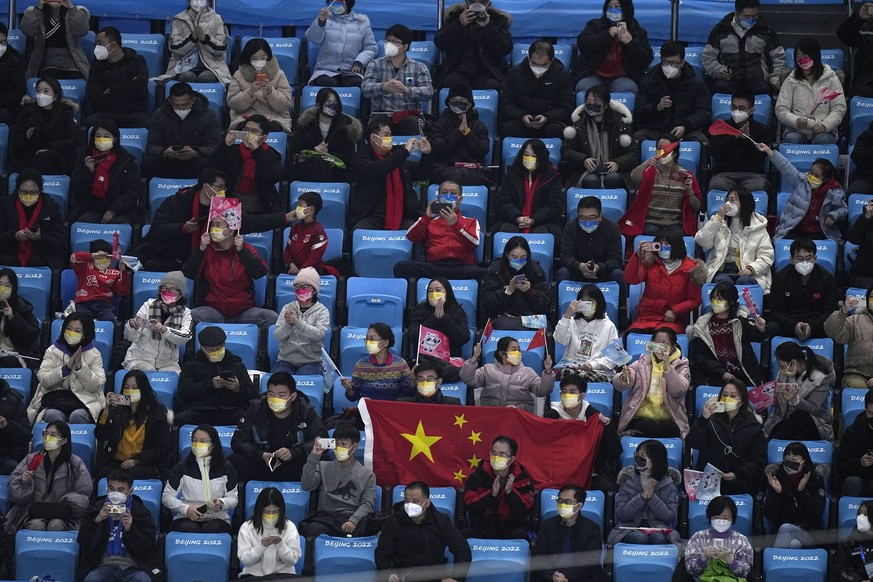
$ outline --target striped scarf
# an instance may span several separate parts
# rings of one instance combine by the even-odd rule
[[[184,313],[184,298],[180,297],[176,304],[168,306],[159,298],[152,302],[149,307],[149,321],[158,321],[169,327],[177,329],[181,329],[182,325],[182,317]],[[152,335],[153,339],[157,340],[161,339],[161,334],[153,330]]]

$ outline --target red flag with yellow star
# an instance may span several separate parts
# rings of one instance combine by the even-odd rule
[[[561,486],[572,482],[588,487],[603,428],[602,423],[547,419],[513,408],[460,406],[384,401],[361,399],[358,406],[366,428],[365,464],[374,471],[378,483],[384,486],[401,484],[420,479],[432,486],[448,486],[461,487],[480,462],[488,461],[492,439],[502,435],[512,437],[520,444],[517,459],[527,470],[539,488]]]

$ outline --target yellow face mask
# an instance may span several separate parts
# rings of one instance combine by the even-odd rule
[[[210,227],[210,237],[213,242],[220,242],[227,238],[225,234],[225,229],[217,227]]]
[[[514,366],[521,364],[522,354],[520,351],[506,351],[506,358],[507,362]]]
[[[815,189],[821,186],[823,182],[822,180],[811,174],[807,174],[807,180],[810,185],[813,189]]]
[[[740,401],[730,397],[722,396],[719,400],[724,403],[726,412],[733,411],[737,409],[740,404]]]
[[[536,156],[530,156],[524,155],[522,158],[522,163],[524,168],[530,171],[536,169],[537,165],[537,160]]]
[[[114,138],[104,138],[96,137],[94,141],[95,148],[102,152],[112,149],[114,142]]]
[[[262,513],[262,523],[267,526],[274,526],[278,523],[279,517],[279,512],[266,512],[266,511]]]
[[[7,300],[11,296],[12,292],[12,285],[0,285],[0,300]]]
[[[209,449],[211,445],[207,443],[201,443],[197,442],[193,443],[191,449],[193,454],[198,458],[203,458],[209,455]]]
[[[111,258],[98,258],[93,261],[96,268],[102,271],[110,267],[111,263]]]
[[[267,402],[270,409],[274,412],[282,412],[287,408],[288,401],[282,398],[274,397],[268,397]]]
[[[24,206],[29,207],[35,204],[39,198],[39,194],[31,195],[27,195],[19,194],[19,199]]]
[[[580,399],[581,395],[571,394],[561,394],[561,403],[564,409],[571,409],[577,406],[581,401]]]
[[[426,398],[432,396],[436,391],[436,381],[421,381],[417,383],[417,390],[422,396]]]
[[[67,344],[71,346],[77,346],[81,342],[83,337],[83,333],[69,330],[64,332],[64,338]]]
[[[210,362],[215,363],[222,361],[224,359],[226,350],[223,346],[217,350],[213,351],[209,351],[203,350]]]
[[[138,403],[141,399],[141,391],[138,389],[123,389],[123,394],[129,397],[131,404]]]
[[[366,343],[366,350],[369,355],[374,355],[380,351],[379,344],[381,343],[378,341],[367,340]]]
[[[446,292],[428,292],[427,296],[428,302],[432,307],[436,307],[436,306],[440,299],[444,300],[446,296]]]

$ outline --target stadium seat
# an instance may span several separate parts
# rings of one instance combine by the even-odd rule
[[[70,243],[72,252],[84,251],[88,252],[90,241],[96,238],[101,238],[112,244],[114,232],[119,232],[119,246],[122,253],[126,253],[130,247],[132,235],[132,227],[128,224],[102,224],[94,223],[76,222],[70,226]]]
[[[286,76],[293,91],[298,84],[298,74],[300,55],[301,39],[292,37],[288,38],[281,37],[277,38],[273,37],[260,37],[266,41],[271,48],[273,55],[277,62],[281,70]],[[240,40],[240,50],[251,40],[256,37],[246,36]]]
[[[335,310],[336,303],[337,285],[336,278],[330,275],[320,275],[320,290],[318,296],[318,301],[327,307],[331,317],[331,324],[336,323]],[[296,297],[293,289],[293,282],[296,276],[285,274],[281,274],[276,278],[275,293],[275,307],[277,312],[281,312],[285,305],[292,301],[296,301]]]
[[[76,531],[43,531],[21,530],[15,534],[15,579],[20,580],[29,580],[33,577],[41,578],[48,575],[57,580],[75,580],[77,571],[79,548]]]
[[[60,84],[64,99],[68,99],[76,102],[80,106],[79,115],[86,97],[86,81],[83,79],[59,79],[58,81]],[[35,97],[36,85],[39,79],[37,78],[32,78],[27,81],[28,96]],[[85,54],[93,56],[93,44],[92,51]]]
[[[95,325],[95,343],[103,361],[103,369],[108,372],[112,348],[114,344],[114,322],[102,321],[94,321]],[[50,328],[50,334],[51,342],[60,336],[63,320],[57,319],[52,321]]]
[[[666,448],[669,466],[681,471],[683,466],[683,441],[679,438],[661,438],[655,439],[663,443]],[[625,436],[621,438],[622,452],[620,459],[620,464],[622,467],[634,465],[634,455],[639,444],[649,439],[638,437]]]
[[[815,240],[817,250],[816,255],[816,262],[821,265],[824,269],[831,273],[835,272],[837,260],[837,250],[838,246],[837,242],[829,239]],[[777,272],[789,264],[791,259],[790,250],[792,239],[781,239],[777,238],[773,240],[775,256],[774,268]]]
[[[190,187],[196,185],[196,179],[186,179],[164,178],[154,177],[149,181],[148,190],[148,202],[150,219],[153,221],[157,210],[166,199],[175,194],[181,189]]]
[[[7,172],[7,163],[9,144],[8,145],[9,137],[9,126],[6,124],[0,124],[0,175],[5,175]]]
[[[367,356],[367,352],[365,346],[367,327],[362,327],[346,326],[341,329],[340,336],[339,356],[340,360],[337,364],[340,371],[345,377],[351,377],[352,372],[357,361]],[[404,343],[402,327],[392,328],[395,338],[395,345],[389,350],[395,357],[399,357]],[[336,399],[336,386],[334,389]],[[343,392],[342,387],[338,392]]]
[[[431,502],[436,509],[450,517],[454,522],[456,510],[457,491],[452,487],[430,487],[430,498]],[[396,485],[392,491],[392,505],[404,500],[404,495],[405,485]]]
[[[8,485],[9,475],[2,475],[0,478],[0,510],[4,515],[8,512],[10,505],[8,491]]]
[[[94,469],[96,460],[96,443],[94,435],[94,429],[95,425],[91,424],[69,424],[71,434],[72,446],[72,452],[81,458],[91,472]],[[41,449],[43,441],[43,432],[48,423],[44,422],[38,422],[33,425],[32,432],[32,450]]]
[[[322,261],[327,261],[342,258],[342,252],[344,241],[344,230],[339,228],[325,228],[325,234],[328,240],[326,248],[322,257]],[[284,260],[284,252],[290,237],[291,227],[286,227],[283,232],[281,250],[277,253],[281,255],[283,270],[285,265]],[[324,290],[324,281],[320,284],[322,288],[319,297],[321,300]],[[293,289],[290,282],[289,287],[291,295],[290,299],[293,299]],[[322,279],[327,278],[336,279],[330,275],[321,275]],[[289,275],[293,283],[295,275]],[[333,308],[330,306],[331,312]]]
[[[741,310],[746,310],[746,305],[742,297],[745,288],[748,288],[752,296],[754,302],[758,309],[759,314],[763,314],[764,296],[763,288],[759,285],[735,285],[739,296],[739,305]],[[701,299],[700,314],[709,313],[711,310],[710,295],[716,284],[710,283],[705,283],[701,289]]]
[[[701,163],[701,145],[699,141],[682,141],[680,147],[680,153],[678,162],[681,167],[686,169],[694,174],[695,178],[700,177]],[[654,140],[646,140],[641,143],[641,159],[645,160],[655,156],[657,142]]]
[[[223,121],[225,108],[225,88],[224,84],[219,82],[213,83],[198,83],[194,82],[189,84],[193,90],[202,95],[207,99],[208,107],[216,116],[217,120],[220,125],[224,125]],[[170,80],[165,84],[165,94],[169,96],[172,86],[178,81]],[[228,36],[229,41],[232,37]],[[227,53],[230,54],[230,49]]]
[[[360,115],[362,107],[362,95],[361,88],[357,87],[338,87],[333,89],[338,93],[343,110],[343,113],[356,118]],[[301,113],[307,109],[315,106],[317,93],[323,87],[307,85],[303,87],[300,99],[300,107]]]
[[[29,368],[5,368],[0,370],[0,378],[5,379],[11,388],[21,395],[25,406],[28,404],[31,398],[31,392],[33,375],[33,371]]]
[[[93,65],[95,58],[94,53],[94,49],[96,45],[96,34],[93,30],[89,30],[85,35],[79,38],[79,43],[90,64]]]
[[[849,109],[850,114],[849,131],[849,143],[854,144],[860,134],[864,131],[868,129],[873,121],[873,98],[861,97],[853,97],[850,102]]]
[[[385,322],[391,327],[401,327],[403,323],[407,292],[407,281],[403,279],[380,279],[361,277],[352,277],[347,280],[346,297],[346,302],[348,306],[348,325],[356,327],[365,327],[374,322]]]
[[[712,114],[711,119],[714,123],[715,119],[730,120],[731,95],[718,93],[712,96],[711,101]],[[769,95],[763,94],[755,95],[755,110],[753,118],[763,124],[769,126],[772,120],[771,107],[771,99]]]
[[[148,128],[122,128],[120,131],[120,144],[135,157],[137,164],[142,164],[145,156],[146,145],[148,137]],[[3,135],[0,135],[1,140]]]
[[[666,582],[670,580],[678,562],[678,548],[674,545],[636,545],[620,543],[613,548],[613,582],[636,582],[640,580],[646,580],[652,582]]]
[[[179,436],[178,457],[181,461],[187,456],[191,449],[191,436],[197,427],[194,425],[184,425],[179,428]],[[232,454],[231,441],[237,426],[214,426],[218,433],[222,449],[226,457]]]
[[[843,388],[841,392],[841,431],[845,431],[865,409],[864,402],[868,389],[847,388]]]
[[[737,517],[732,527],[736,531],[744,535],[749,537],[753,535],[753,499],[751,495],[744,494],[742,495],[733,495],[729,496],[734,500],[737,506]],[[689,537],[695,533],[710,527],[709,519],[706,516],[706,511],[709,501],[689,501],[688,506],[688,518],[689,524],[688,535]]]
[[[157,297],[158,293],[158,287],[165,273],[159,272],[140,270],[133,274],[132,289],[132,308],[135,314],[138,309],[149,299]],[[194,292],[194,281],[186,278],[186,295],[189,306],[193,302]]]
[[[19,294],[29,300],[33,305],[33,313],[36,320],[45,321],[51,318],[52,312],[51,306],[52,290],[52,270],[48,267],[23,267],[13,266],[12,269],[16,274],[18,278]]]
[[[507,171],[521,150],[521,147],[529,138],[511,137],[505,137],[502,141],[502,154],[501,163],[503,172]],[[543,138],[542,140],[546,147],[549,153],[549,158],[552,164],[557,167],[561,160],[560,150],[562,144],[562,140],[557,138]]]
[[[571,67],[571,59],[573,50],[571,45],[558,43],[553,45],[554,55],[563,65],[565,70],[569,71]],[[511,55],[511,66],[514,67],[520,64],[528,55],[528,50],[531,43],[514,43]],[[633,106],[630,110],[633,111]]]
[[[314,568],[317,577],[353,577],[356,582],[376,582],[375,550],[377,543],[377,536],[352,538],[352,539],[332,537],[325,535],[321,535],[316,538],[313,552]]]
[[[619,323],[618,309],[619,303],[619,283],[608,281],[606,282],[594,282],[600,289],[604,296],[606,303],[606,310],[607,316],[617,327]],[[558,283],[558,317],[562,317],[571,302],[575,299],[584,283],[576,281],[566,280]]]
[[[586,196],[593,196],[600,199],[602,207],[602,216],[603,216],[615,222],[619,221],[627,209],[627,192],[624,188],[612,189],[598,189],[568,188],[566,192],[566,215],[569,220],[573,220],[578,215],[577,211],[579,200]]]
[[[174,400],[178,389],[179,377],[179,373],[170,371],[144,371],[152,388],[155,392],[158,401],[162,404],[171,412],[174,408]],[[115,393],[121,393],[124,377],[128,372],[128,370],[120,369],[115,373],[114,388]]]
[[[448,280],[451,286],[456,299],[466,314],[470,325],[474,325],[476,321],[476,317],[478,300],[478,282],[475,280]],[[426,278],[419,278],[416,284],[416,303],[426,302],[427,288],[431,280]]]
[[[485,342],[482,352],[482,358],[484,362],[493,362],[497,344],[500,339],[506,336],[514,338],[518,341],[522,355],[522,361],[524,365],[533,369],[538,375],[543,371],[543,360],[545,356],[544,349],[541,347],[528,351],[527,349],[533,338],[540,332],[536,331],[520,331],[494,330],[489,339]]]
[[[484,239],[484,232],[486,231],[488,200],[488,188],[485,186],[463,186],[463,196],[460,209],[463,215],[468,217],[477,219],[482,233],[481,238]],[[435,199],[439,188],[439,184],[431,184],[428,188],[427,197],[427,201]]]
[[[263,260],[269,269],[272,269],[273,249],[273,231],[260,232],[248,233],[244,235],[245,242],[253,246],[262,260]]]
[[[352,257],[355,270],[358,275],[362,277],[393,278],[393,266],[399,261],[412,259],[412,242],[406,238],[405,231],[401,230],[394,231],[357,229],[352,232]]]
[[[296,181],[290,183],[289,207],[294,208],[301,193],[313,191],[319,193],[322,198],[323,206],[317,218],[324,228],[336,228],[345,229],[346,217],[350,194],[350,184],[342,182],[310,182]]]
[[[269,132],[265,141],[267,145],[275,150],[279,153],[282,166],[285,167],[287,156],[287,148],[288,138],[287,134],[281,131],[276,132]]]
[[[610,100],[621,104],[627,107],[630,112],[633,112],[635,108],[635,102],[636,96],[634,93],[626,92],[611,92],[610,96]],[[584,103],[585,93],[581,91],[576,93],[576,103],[577,107]]]
[[[838,499],[837,504],[838,509],[837,524],[839,539],[843,539],[850,534],[856,524],[857,511],[861,503],[868,498],[860,497],[843,496]]]
[[[527,540],[519,539],[506,539],[500,540],[468,538],[472,558],[466,582],[525,582],[529,567],[529,544]]]
[[[608,382],[589,382],[584,398],[587,402],[601,413],[608,418],[612,418],[614,411],[614,389],[612,384]],[[560,385],[556,383],[550,396],[550,402],[560,402]],[[548,403],[546,406],[548,410]]]
[[[227,338],[225,345],[229,351],[241,358],[247,369],[256,369],[259,333],[257,324],[235,324],[213,323],[202,322],[197,324],[195,331],[195,350],[200,348],[199,335],[200,331],[206,327],[213,326],[217,326],[221,328],[226,332]]]
[[[784,582],[823,582],[827,579],[828,557],[827,549],[792,549],[764,548],[763,555],[763,566],[764,580]]]
[[[811,460],[816,464],[825,464],[829,466],[833,466],[833,445],[831,442],[822,440],[813,440],[811,441],[799,441],[807,446]],[[783,452],[786,446],[794,441],[774,439],[768,441],[767,454],[767,463],[781,463],[783,458]]]
[[[309,491],[305,491],[301,488],[300,483],[288,482],[272,482],[251,480],[247,482],[245,488],[245,509],[244,520],[252,517],[255,503],[262,490],[268,487],[275,487],[281,492],[286,504],[286,517],[296,525],[309,514],[310,496]]]
[[[60,208],[62,218],[66,218],[69,204],[70,194],[70,177],[65,175],[43,175],[43,191],[53,199],[57,203]],[[17,177],[17,173],[13,173],[9,175],[7,192],[12,194],[15,188],[15,182]]]
[[[583,516],[595,522],[600,528],[603,534],[606,522],[605,515],[605,494],[601,491],[592,489],[587,492],[586,498],[580,513]],[[556,499],[560,490],[553,488],[548,488],[541,491],[540,496],[540,523],[549,518],[557,515]]]
[[[459,399],[462,405],[467,405],[467,385],[461,382],[456,383],[447,383],[441,384],[440,389],[443,395],[449,397],[454,397]]]
[[[513,236],[521,236],[527,240],[531,250],[531,258],[539,263],[549,280],[552,280],[552,268],[554,260],[554,237],[548,233],[531,233],[525,234],[498,232],[493,235],[492,257],[497,258],[501,256],[504,250],[506,244]]]
[[[825,357],[832,361],[834,360],[834,342],[829,338],[811,338],[803,342],[798,341],[796,338],[792,338],[781,336],[776,336],[771,338],[770,342],[771,346],[771,360],[770,364],[772,377],[775,379],[778,373],[778,366],[776,362],[775,354],[776,350],[780,344],[790,341],[798,344],[802,346],[808,346],[817,354]]]
[[[722,387],[715,386],[699,385],[695,390],[695,403],[694,416],[699,417],[702,413],[703,407],[707,401],[718,396],[718,395]]]
[[[166,535],[165,552],[165,561],[168,580],[173,581],[208,580],[228,580],[230,567],[232,538],[229,534],[199,534],[191,533],[171,532]]]
[[[860,246],[845,241],[843,251],[844,263],[845,271],[849,272],[856,257]]]
[[[325,396],[324,383],[324,379],[322,375],[298,375],[293,375],[298,392],[303,393],[309,400],[310,404],[319,416],[322,417]],[[267,393],[268,381],[272,374],[270,373],[261,373],[260,393]]]
[[[145,60],[149,73],[149,77],[157,77],[163,74],[166,69],[164,61],[164,55],[166,44],[166,38],[160,34],[133,34],[123,31],[122,38],[122,46],[126,48],[132,48]],[[101,26],[104,26],[103,19],[101,19]]]
[[[827,145],[801,144],[792,144],[784,143],[779,146],[779,150],[788,161],[801,173],[808,172],[816,158],[824,158],[829,160],[833,164],[835,168],[839,168],[839,146],[835,144]],[[792,189],[784,182],[784,177],[780,175],[779,184],[779,191],[788,191]]]
[[[494,137],[496,135],[498,115],[498,103],[499,95],[496,90],[473,90],[473,95],[474,105],[479,115],[479,118],[488,130],[490,136]],[[449,91],[447,87],[440,90],[438,101],[438,114],[442,115],[443,110],[446,108],[445,103]]]
[[[633,321],[636,317],[636,306],[638,305],[645,288],[645,283],[635,284],[628,285],[628,292],[627,307],[629,320]]]
[[[355,407],[357,404],[348,399],[345,394],[345,390],[341,384],[341,379],[338,378],[335,382],[332,393],[332,403],[334,414],[340,414],[346,408],[351,407]]]
[[[75,272],[71,269],[68,268],[61,271],[60,286],[60,293],[61,305],[64,306],[68,305],[74,298],[78,282]]]
[[[26,54],[27,37],[22,33],[20,29],[9,29],[7,37],[7,43],[18,51],[21,57],[24,58]]]
[[[858,218],[864,214],[865,209],[867,202],[873,198],[873,193],[869,194],[853,194],[848,197],[848,223],[851,225]]]
[[[159,479],[149,479],[147,480],[134,480],[133,487],[133,493],[140,497],[143,503],[149,511],[151,515],[157,531],[160,532],[160,521],[162,509],[162,502],[163,482]],[[107,494],[107,478],[103,478],[98,481],[96,495],[99,497]]]
[[[708,217],[714,215],[724,204],[727,192],[720,190],[711,190],[707,193],[706,204],[706,210]],[[755,211],[764,216],[768,214],[767,208],[769,201],[768,194],[763,191],[753,191],[752,193],[755,203]]]

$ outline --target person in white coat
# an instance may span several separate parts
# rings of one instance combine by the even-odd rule
[[[722,282],[739,285],[761,285],[765,294],[769,293],[772,278],[771,269],[774,262],[774,247],[768,232],[766,218],[755,211],[755,202],[752,194],[744,188],[739,188],[728,193],[725,197],[725,202],[695,235],[695,243],[705,250],[711,250],[706,261],[707,282],[717,283]]]
[[[287,506],[281,493],[276,487],[266,487],[260,493],[255,503],[252,517],[242,524],[238,533],[237,552],[242,569],[239,577],[248,580],[272,580],[281,578],[281,575],[297,575],[295,566],[302,555],[298,531],[294,523],[287,519],[285,512]]]
[[[606,301],[600,288],[595,285],[585,285],[579,291],[575,300],[571,301],[567,309],[555,328],[554,335],[555,342],[566,347],[563,358],[558,364],[564,374],[564,370],[574,370],[589,382],[602,382],[611,381],[614,371],[615,364],[603,355],[603,351],[610,343],[620,338],[615,325],[606,315]]]
[[[356,0],[326,0],[326,4],[306,32],[306,40],[319,49],[312,76],[308,84],[317,86],[338,87],[361,86],[364,72],[369,62],[376,57],[378,48],[368,17],[352,11]]]
[[[188,0],[188,8],[174,16],[172,20],[169,48],[170,56],[166,73],[161,79],[175,78],[180,81],[205,83],[220,82],[226,85],[230,83],[231,77],[227,63],[228,31],[222,18],[209,5],[209,0]]]
[[[145,301],[134,317],[124,325],[124,335],[126,340],[132,342],[122,365],[125,370],[162,371],[181,372],[179,361],[179,351],[193,336],[193,327],[191,311],[186,305],[186,280],[180,270],[165,274],[158,286],[158,296]]]
[[[74,312],[67,316],[63,322],[58,339],[47,349],[37,374],[38,384],[35,394],[28,407],[28,418],[31,423],[65,421],[71,424],[93,424],[105,404],[103,389],[106,379],[101,355],[95,344],[95,331],[93,318],[85,314]]]
[[[797,42],[794,53],[795,69],[785,80],[778,95],[775,110],[777,117],[783,128],[782,142],[789,143],[835,144],[838,138],[837,131],[847,110],[843,86],[836,74],[829,66],[821,62],[821,48],[816,38],[806,37]]]

